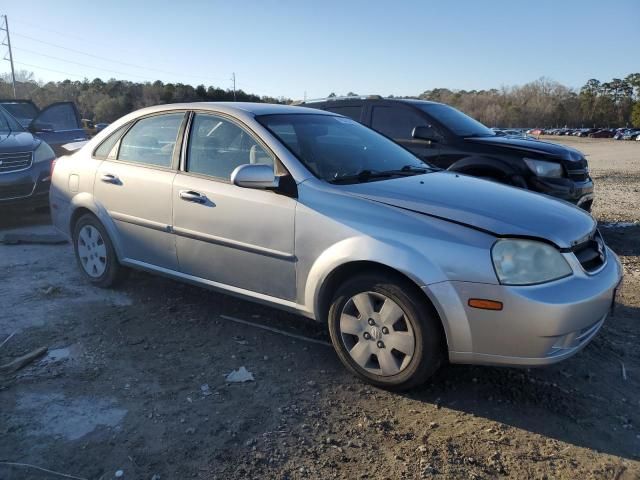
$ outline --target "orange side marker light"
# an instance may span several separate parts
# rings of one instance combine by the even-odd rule
[[[499,311],[503,309],[503,304],[502,302],[486,299],[469,299],[468,304],[470,307],[487,310]]]

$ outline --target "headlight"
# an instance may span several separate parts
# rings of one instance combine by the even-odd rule
[[[34,163],[46,161],[51,161],[55,159],[55,153],[49,145],[42,140],[40,144],[37,148],[34,153]]]
[[[552,246],[541,242],[529,240],[505,239],[496,242],[491,251],[493,263],[500,283],[506,285],[529,285],[547,282],[568,276],[572,274],[571,268],[561,253]]]
[[[529,168],[538,176],[543,177],[554,177],[558,178],[563,176],[563,170],[562,165],[558,163],[532,159],[524,158],[524,161]]]

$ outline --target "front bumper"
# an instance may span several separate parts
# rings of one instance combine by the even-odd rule
[[[50,172],[50,162],[45,161],[36,163],[26,170],[0,174],[0,209],[7,208],[35,208],[45,206],[48,204],[50,186],[51,185]]]
[[[569,178],[552,178],[532,177],[528,180],[529,186],[532,190],[552,196],[572,203],[589,212],[594,199],[594,188],[593,181],[589,178],[583,181],[576,181]]]
[[[616,255],[609,248],[607,262],[601,270],[592,275],[584,271],[573,254],[565,254],[575,273],[570,277],[541,285],[529,286],[507,286],[455,281],[442,282],[424,287],[425,292],[433,301],[443,321],[449,349],[449,355],[451,363],[462,363],[525,366],[546,365],[556,363],[573,355],[589,343],[600,329],[612,307],[616,290],[622,278],[622,269]],[[490,311],[468,307],[469,298],[491,299],[503,302],[503,311]]]

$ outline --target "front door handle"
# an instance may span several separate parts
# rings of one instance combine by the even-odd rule
[[[179,192],[179,196],[182,200],[196,203],[203,204],[207,202],[207,198],[206,196],[195,191],[189,190],[182,190]]]
[[[101,180],[102,182],[119,185],[121,183],[119,178],[115,175],[107,173],[103,174],[102,173]]]

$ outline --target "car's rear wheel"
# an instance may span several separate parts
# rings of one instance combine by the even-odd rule
[[[337,290],[329,310],[329,328],[332,342],[341,361],[355,374],[366,381],[379,387],[396,390],[402,390],[421,384],[433,374],[442,363],[444,342],[439,320],[435,312],[413,285],[399,278],[369,274],[356,277],[346,282]]]
[[[73,233],[74,250],[77,262],[84,276],[93,284],[99,287],[105,288],[113,286],[123,279],[127,270],[119,264],[113,245],[104,227],[96,217],[90,214],[85,214],[76,222]]]

